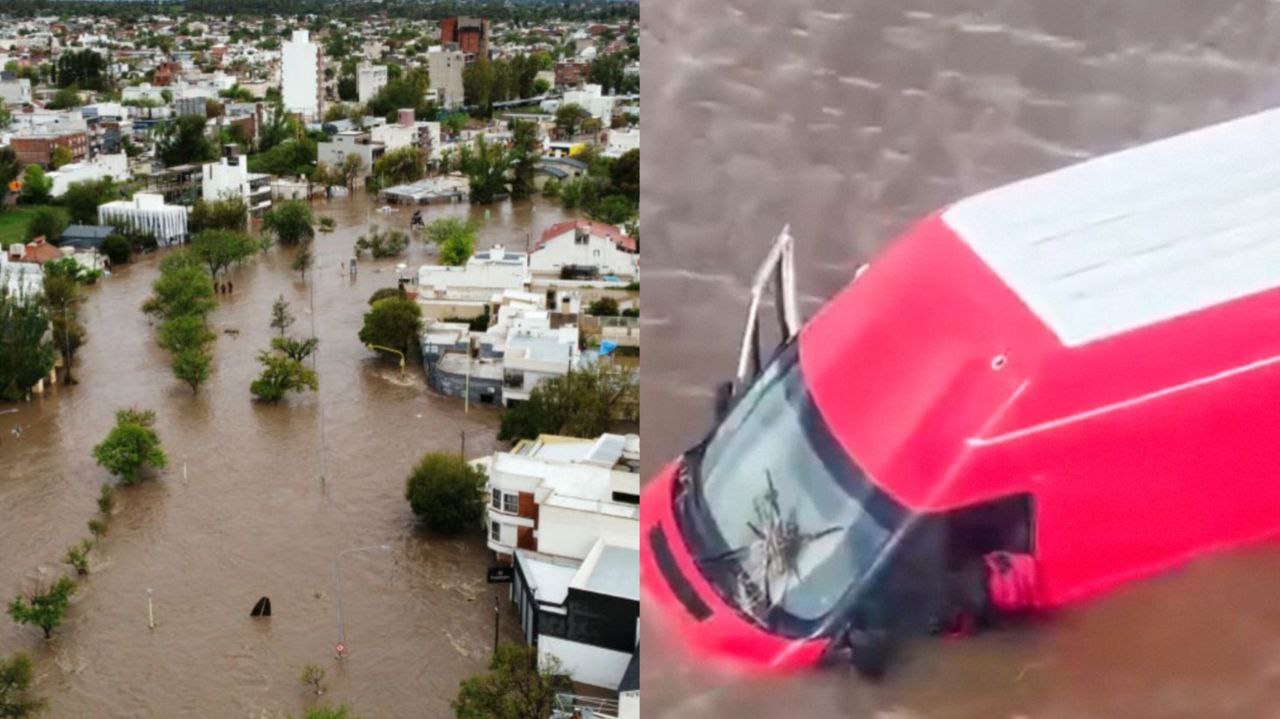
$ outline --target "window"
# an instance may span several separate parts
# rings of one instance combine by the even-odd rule
[[[501,490],[494,488],[496,489],[492,489],[492,497],[491,506],[496,509],[501,509],[502,501],[502,494]]]
[[[490,530],[490,537],[491,541],[496,542],[500,542],[500,530],[501,528],[499,523],[492,520]]]
[[[503,510],[510,513],[518,513],[519,509],[519,499],[518,494],[505,494],[503,498]]]

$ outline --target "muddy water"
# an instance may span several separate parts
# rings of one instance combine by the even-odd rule
[[[289,269],[290,251],[276,249],[231,272],[235,293],[221,298],[210,320],[218,332],[212,377],[197,397],[173,377],[140,307],[157,272],[157,257],[145,258],[90,289],[82,314],[91,336],[78,358],[78,387],[61,387],[29,403],[0,406],[0,437],[0,597],[9,598],[33,581],[58,573],[64,548],[83,537],[105,474],[91,461],[90,448],[107,432],[115,409],[132,405],[153,408],[171,465],[157,481],[121,490],[111,527],[64,625],[47,645],[36,630],[0,620],[0,655],[23,648],[38,658],[39,692],[50,699],[54,717],[253,717],[298,714],[315,701],[296,679],[304,663],[316,663],[328,670],[326,701],[345,702],[366,717],[447,716],[459,680],[485,668],[493,638],[493,591],[483,580],[488,558],[480,536],[446,540],[420,535],[402,495],[404,477],[421,453],[432,450],[459,451],[463,431],[470,457],[496,448],[497,415],[427,393],[420,370],[411,368],[407,378],[363,349],[356,337],[369,294],[395,282],[394,260],[364,261],[354,282],[335,269],[369,219],[406,228],[408,211],[383,216],[361,197],[316,203],[317,214],[335,217],[339,231],[318,237],[319,265],[305,284]],[[269,344],[271,300],[282,293],[293,304],[295,334],[318,335],[320,388],[273,407],[252,403],[247,387],[257,372],[256,353]],[[526,236],[563,217],[553,205],[497,205],[479,243],[523,244]],[[334,559],[341,550],[385,543],[392,549],[349,554],[341,561],[348,658],[335,662]],[[262,594],[272,598],[274,617],[251,621],[248,611]],[[481,222],[485,212],[460,205],[428,210],[428,218],[468,211]],[[515,617],[503,602],[503,635],[515,638]],[[153,589],[156,629],[148,630],[147,589]],[[427,258],[419,244],[407,256],[411,265]]]
[[[697,437],[709,423],[712,383],[731,373],[749,277],[775,231],[789,221],[797,238],[800,290],[808,313],[848,281],[855,267],[923,213],[974,192],[1091,156],[1280,103],[1280,5],[1260,0],[1225,3],[1155,0],[1125,2],[813,0],[797,4],[759,0],[657,1],[646,4],[643,21],[648,128],[644,172],[646,342],[650,345],[642,393],[645,415],[646,475]],[[1280,552],[1262,551],[1204,562],[1015,633],[917,647],[882,686],[868,686],[842,671],[768,681],[738,682],[682,663],[652,619],[646,623],[644,676],[646,716],[775,716],[805,708],[807,716],[1083,717],[1090,716],[1274,716],[1280,703],[1280,612],[1272,598],[1280,587]]]

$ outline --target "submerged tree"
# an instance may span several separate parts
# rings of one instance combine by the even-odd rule
[[[262,229],[271,234],[282,244],[291,245],[312,239],[314,235],[315,218],[307,203],[299,200],[293,200],[276,204],[263,218]]]
[[[300,361],[284,355],[265,351],[259,353],[258,360],[264,367],[258,378],[253,381],[250,387],[251,393],[261,401],[272,403],[282,400],[289,391],[300,392],[307,389],[318,390],[318,376],[315,371],[307,367]]]
[[[0,400],[15,401],[24,398],[33,386],[48,374],[55,364],[55,347],[45,336],[50,323],[49,313],[39,294],[16,293],[4,290],[5,270],[0,270]]]
[[[484,475],[454,452],[433,452],[425,455],[413,469],[406,481],[406,497],[412,510],[428,529],[442,533],[457,533],[470,526],[475,526],[483,515],[484,508],[481,490],[484,482]]]
[[[37,589],[24,596],[14,597],[9,606],[9,614],[16,623],[38,626],[43,630],[46,640],[52,636],[52,631],[62,623],[70,598],[76,588],[75,582],[68,577],[62,577],[52,585]]]
[[[503,644],[498,647],[491,660],[489,673],[475,676],[462,681],[452,705],[457,719],[544,719],[551,716],[558,694],[572,690],[572,682],[552,655],[540,659],[537,647],[513,644]]]
[[[29,656],[23,653],[18,653],[6,660],[0,660],[0,717],[7,719],[24,719],[34,716],[45,707],[45,702],[31,694],[30,688],[33,677],[33,666]]]
[[[137,483],[146,468],[159,469],[165,467],[168,461],[154,428],[155,414],[152,410],[125,409],[116,412],[116,425],[104,440],[93,448],[93,455],[99,465],[121,479],[122,483],[127,485]]]
[[[628,368],[599,364],[587,368],[570,371],[565,375],[544,380],[534,387],[527,401],[502,413],[500,436],[503,440],[532,439],[541,434],[554,434],[588,438],[595,437],[607,431],[625,399],[636,395],[635,375]]]
[[[273,302],[270,326],[274,329],[278,330],[281,337],[284,337],[287,329],[295,322],[295,318],[290,311],[290,304],[281,294]]]

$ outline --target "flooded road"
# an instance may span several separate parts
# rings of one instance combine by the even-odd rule
[[[159,479],[117,492],[117,512],[63,625],[47,645],[37,630],[0,619],[0,656],[23,648],[37,658],[38,688],[54,717],[273,717],[299,714],[316,702],[297,679],[303,665],[314,662],[327,670],[325,702],[345,702],[364,717],[448,716],[459,680],[486,668],[493,640],[493,589],[484,582],[488,556],[480,533],[454,540],[419,533],[403,494],[404,477],[423,452],[458,451],[464,431],[468,457],[494,450],[498,415],[426,393],[420,368],[404,378],[361,346],[356,337],[371,292],[395,284],[394,260],[363,261],[356,281],[339,275],[335,262],[346,257],[368,218],[404,229],[409,210],[383,215],[363,195],[314,204],[317,215],[335,217],[338,232],[317,235],[318,266],[305,284],[288,268],[292,251],[277,248],[230,272],[235,289],[209,318],[217,333],[212,377],[196,397],[174,377],[141,306],[157,273],[158,257],[143,258],[90,289],[81,313],[91,341],[77,355],[77,386],[59,388],[0,417],[0,597],[5,602],[39,577],[59,575],[64,549],[85,536],[100,484],[110,478],[91,459],[90,448],[107,434],[117,407],[152,407],[170,466]],[[270,304],[281,293],[292,303],[295,336],[318,335],[320,391],[293,396],[275,407],[252,402],[248,387],[260,369],[255,355],[270,343]],[[539,202],[496,205],[477,245],[518,244],[565,216],[557,207]],[[341,550],[385,543],[392,549],[349,554],[341,560],[347,659],[335,662],[334,559]],[[458,205],[427,209],[425,219],[460,212],[484,221],[484,210]],[[249,611],[262,594],[271,597],[274,617],[251,621]],[[502,634],[510,640],[519,636],[515,617],[503,601]],[[147,630],[147,589],[153,589],[156,629]],[[428,255],[415,243],[404,261],[419,265]]]
[[[777,230],[789,221],[795,238],[802,305],[807,315],[851,279],[854,269],[920,216],[963,196],[1091,156],[1280,104],[1280,4],[1258,0],[1228,3],[1152,0],[1065,3],[1046,0],[899,2],[880,1],[779,3],[762,0],[655,1],[645,5],[642,34],[650,137],[666,138],[645,150],[643,194],[647,356],[642,400],[649,408],[643,426],[646,477],[701,435],[710,421],[713,383],[731,375],[747,300],[747,282]],[[645,716],[780,716],[804,706],[807,716],[1066,717],[1273,716],[1280,703],[1280,610],[1271,599],[1280,587],[1280,549],[1207,560],[1019,631],[919,646],[877,687],[841,670],[766,681],[738,682],[683,663],[652,620],[645,622]]]

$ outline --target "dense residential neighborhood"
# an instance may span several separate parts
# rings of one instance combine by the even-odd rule
[[[639,717],[638,436],[640,363],[639,68],[638,7],[634,2],[507,5],[484,3],[357,2],[332,7],[308,0],[71,4],[22,0],[0,8],[0,413],[0,595],[14,623],[0,626],[0,669],[15,675],[13,716],[184,716],[201,706],[202,715],[528,717],[501,709],[517,702],[543,717]]]

